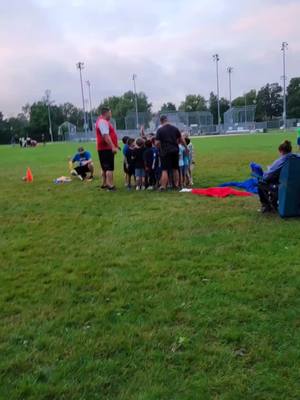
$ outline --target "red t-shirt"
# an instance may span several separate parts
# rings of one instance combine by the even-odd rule
[[[96,133],[97,149],[98,151],[107,150],[112,150],[111,146],[106,143],[103,136],[107,134],[110,136],[111,140],[115,147],[118,147],[118,138],[115,130],[113,126],[110,121],[108,121],[101,116],[97,119],[96,124]]]

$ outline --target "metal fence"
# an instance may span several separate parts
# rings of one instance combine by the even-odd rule
[[[265,132],[269,130],[282,130],[284,125],[282,119],[278,119],[264,122],[243,122],[237,123],[232,126],[226,124],[220,125],[220,131],[218,130],[218,126],[213,124],[197,126],[192,125],[188,126],[179,121],[179,123],[177,117],[169,118],[170,122],[178,127],[178,128],[192,136],[202,136],[224,134],[234,134],[254,132]],[[83,142],[96,140],[96,136],[94,131],[83,132],[81,131],[74,131],[64,136],[64,140],[69,141]],[[123,130],[117,129],[119,140],[126,136],[133,138],[140,136],[140,131],[136,129],[129,129]],[[298,119],[288,119],[286,128],[291,131],[300,127],[300,118]],[[148,130],[147,128],[145,133],[156,132],[158,126],[154,127],[150,121]]]

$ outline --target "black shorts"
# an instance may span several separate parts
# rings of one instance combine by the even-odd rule
[[[84,179],[86,176],[86,174],[91,172],[89,168],[88,164],[85,165],[76,167],[75,169],[78,174],[79,175],[83,177]]]
[[[178,170],[179,166],[179,153],[177,152],[171,152],[173,153],[169,153],[163,156],[161,156],[161,168],[163,171],[174,170]]]
[[[114,152],[113,154],[112,150],[99,150],[98,153],[101,167],[103,171],[114,171]]]

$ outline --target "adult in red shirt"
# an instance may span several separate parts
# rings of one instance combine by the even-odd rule
[[[119,148],[118,143],[118,138],[115,130],[113,126],[110,121],[112,114],[109,108],[104,107],[101,111],[101,116],[97,119],[96,124],[96,131],[97,149],[99,157],[101,167],[102,171],[102,176],[103,180],[101,188],[111,191],[115,190],[113,179],[114,167],[114,158]]]

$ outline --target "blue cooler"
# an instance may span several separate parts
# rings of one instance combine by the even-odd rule
[[[280,177],[279,194],[279,203],[278,212],[282,218],[300,216],[300,157],[295,155],[295,157],[291,157],[288,161],[283,167],[281,171]]]

